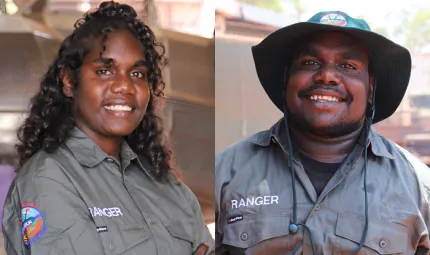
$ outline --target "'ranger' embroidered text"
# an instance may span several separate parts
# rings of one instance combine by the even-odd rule
[[[274,204],[274,203],[278,204],[279,197],[275,195],[276,196],[264,196],[254,197],[243,199],[243,198],[239,200],[231,200],[231,209],[236,209],[240,207],[245,207],[257,205],[257,206],[261,205],[265,205]]]

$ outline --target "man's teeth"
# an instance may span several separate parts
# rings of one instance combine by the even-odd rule
[[[312,100],[319,101],[326,101],[339,102],[340,100],[340,99],[335,97],[329,96],[313,95],[314,96],[310,96],[311,101]]]
[[[132,111],[132,108],[128,106],[122,105],[115,105],[111,106],[104,106],[104,108],[112,111]]]

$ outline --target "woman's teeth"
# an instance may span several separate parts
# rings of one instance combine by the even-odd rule
[[[122,105],[114,105],[110,106],[104,106],[104,108],[112,111],[132,111],[132,108],[128,106]]]

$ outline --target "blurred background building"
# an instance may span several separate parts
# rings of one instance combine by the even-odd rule
[[[250,48],[275,30],[293,23],[307,20],[314,14],[321,11],[338,10],[344,11],[354,17],[363,18],[370,23],[372,30],[381,34],[408,48],[412,55],[413,68],[408,90],[401,105],[393,116],[386,120],[373,126],[379,133],[389,138],[419,156],[426,164],[430,165],[430,1],[418,0],[392,2],[387,0],[375,1],[367,0],[360,2],[356,2],[337,0],[327,1],[305,0],[218,0],[215,7],[216,51],[215,79],[216,95],[216,115],[215,119],[216,147],[217,152],[237,141],[258,132],[269,128],[282,117],[282,113],[274,106],[266,95],[259,82],[256,74]]]
[[[211,231],[214,230],[214,211],[213,207],[214,193],[214,181],[213,176],[214,166],[215,140],[214,119],[215,111],[214,62],[214,44],[213,39],[215,18],[213,1],[201,0],[156,0],[150,1],[138,0],[120,1],[129,4],[135,8],[141,18],[147,22],[154,31],[158,40],[164,43],[169,64],[164,70],[164,76],[168,101],[164,113],[165,125],[175,153],[175,165],[183,172],[184,180],[198,197],[206,221]],[[0,208],[2,212],[4,198],[17,166],[17,157],[13,146],[16,141],[16,129],[24,119],[30,98],[38,90],[40,80],[55,55],[63,38],[72,32],[74,23],[85,12],[98,6],[103,1],[95,0],[0,0],[0,174]],[[0,255],[4,254],[2,238],[0,234]]]

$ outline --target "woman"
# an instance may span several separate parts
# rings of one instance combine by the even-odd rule
[[[76,23],[74,32],[63,41],[57,57],[42,80],[40,92],[33,98],[29,116],[19,131],[19,143],[17,147],[22,165],[10,189],[4,208],[3,229],[5,237],[5,247],[8,254],[181,254],[207,254],[213,251],[213,240],[202,218],[201,210],[196,198],[190,190],[177,179],[171,166],[171,152],[164,142],[161,119],[155,115],[156,102],[163,98],[164,85],[160,69],[165,62],[163,45],[155,40],[153,32],[138,17],[131,6],[106,1],[94,12],[88,13]]]

